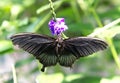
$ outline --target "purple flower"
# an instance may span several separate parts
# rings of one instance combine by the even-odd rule
[[[58,35],[62,33],[63,32],[68,29],[67,25],[65,25],[65,21],[64,18],[56,18],[56,21],[53,20],[53,19],[49,21],[49,23],[48,24],[51,31],[53,35]]]

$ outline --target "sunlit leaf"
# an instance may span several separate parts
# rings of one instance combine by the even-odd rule
[[[12,50],[12,45],[11,41],[3,40],[1,41],[0,42],[0,53],[7,53],[7,50],[8,52],[11,48]]]
[[[94,32],[89,35],[88,36],[92,37],[97,36],[102,38],[107,37],[111,38],[115,36],[115,35],[120,33],[120,26],[117,24],[120,23],[120,19],[116,19],[116,20],[108,24],[103,27],[99,28],[97,28],[93,31]]]
[[[111,36],[111,38],[118,34],[120,34],[120,26],[115,26],[105,31],[105,36],[108,36],[108,34],[110,38]]]
[[[111,78],[102,78],[100,82],[101,83],[119,83],[120,81],[120,76],[115,76]]]
[[[94,76],[90,75],[92,76],[85,75],[85,76],[81,74],[71,74],[73,75],[68,75],[66,76],[64,81],[62,82],[65,83],[81,83],[79,82],[86,83],[99,83],[101,78],[102,77],[96,76]]]
[[[58,73],[49,75],[42,74],[38,76],[37,75],[36,82],[39,83],[62,83],[62,82],[64,78],[63,74],[61,73]]]

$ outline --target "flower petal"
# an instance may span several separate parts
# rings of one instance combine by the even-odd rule
[[[53,19],[49,21],[49,23],[48,24],[52,34],[54,35],[58,35],[62,33],[63,32],[68,29],[67,25],[65,25],[65,21],[64,18],[56,18],[56,21],[53,20]]]

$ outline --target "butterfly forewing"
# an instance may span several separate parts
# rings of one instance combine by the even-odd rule
[[[96,38],[82,37],[78,37],[74,38],[71,38],[64,40],[65,44],[69,51],[70,50],[77,58],[86,56],[94,53],[98,51],[106,49],[108,45],[107,44],[107,43],[102,40],[100,40]]]
[[[32,54],[36,57],[43,53],[44,51],[45,50],[56,40],[53,38],[41,35],[30,33],[20,33],[22,34],[18,34],[11,37],[11,39],[14,45],[17,45],[24,50]]]

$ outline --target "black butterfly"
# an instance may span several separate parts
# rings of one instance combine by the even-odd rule
[[[44,72],[45,67],[52,66],[56,65],[58,63],[62,66],[71,67],[75,60],[81,58],[79,57],[84,57],[88,55],[92,54],[98,51],[106,49],[108,45],[107,44],[107,43],[101,40],[96,38],[82,37],[70,38],[66,39],[62,39],[61,36],[58,36],[55,40],[55,38],[39,34],[29,33],[19,33],[21,34],[17,34],[11,37],[11,39],[14,45],[17,45],[24,50],[34,55],[39,61],[39,62],[43,64],[43,66],[41,70],[42,71]]]

